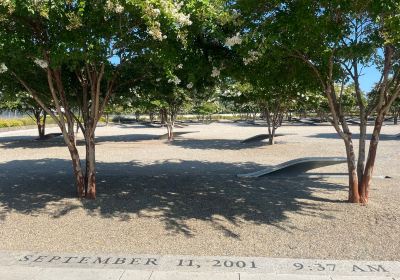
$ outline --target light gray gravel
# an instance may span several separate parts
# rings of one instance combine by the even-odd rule
[[[399,171],[400,139],[392,136],[399,133],[400,127],[390,125],[383,127],[375,175],[388,175],[394,179],[374,180],[370,203],[366,206],[347,204],[346,178],[238,179],[235,174],[256,171],[264,167],[300,157],[345,157],[343,144],[330,126],[284,126],[277,131],[288,135],[278,138],[276,146],[269,146],[264,143],[242,145],[241,140],[265,132],[267,128],[240,124],[218,123],[209,125],[193,125],[175,130],[193,132],[182,135],[171,144],[154,138],[165,133],[165,129],[134,125],[103,127],[97,129],[98,197],[97,201],[80,201],[74,197],[74,186],[68,152],[60,138],[44,142],[34,141],[36,130],[0,132],[0,250],[13,250],[82,252],[86,251],[184,255],[223,255],[310,258],[400,260],[400,190],[398,182]],[[345,164],[318,169],[315,173],[342,173],[346,171]],[[55,127],[47,132],[58,132]]]

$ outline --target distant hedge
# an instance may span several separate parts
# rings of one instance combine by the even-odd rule
[[[14,119],[0,119],[0,128],[9,127],[17,127],[24,126],[24,122],[22,120]]]
[[[0,128],[11,127],[19,127],[32,125],[36,125],[36,123],[32,118],[28,117],[23,117],[25,118],[6,119],[0,119]],[[54,123],[54,122],[51,118],[47,118],[46,121],[46,123]]]
[[[0,128],[15,127],[20,127],[25,126],[36,125],[36,123],[32,118],[28,117],[23,117],[25,118],[6,119],[1,119],[0,117]],[[55,123],[53,119],[51,117],[47,117],[46,120],[46,124],[53,124]],[[99,121],[101,123],[105,123],[106,121],[104,117],[101,117]]]

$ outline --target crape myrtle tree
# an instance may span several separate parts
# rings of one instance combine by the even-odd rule
[[[191,112],[197,115],[197,119],[202,121],[203,122],[207,120],[207,118],[210,122],[212,118],[212,114],[214,114],[218,112],[220,108],[217,100],[211,100],[206,100],[198,102],[197,103],[192,109]]]
[[[141,82],[137,89],[132,90],[137,94],[142,95],[146,93],[150,95],[151,103],[159,108],[161,122],[167,127],[168,141],[173,141],[173,131],[177,115],[188,102],[194,99],[208,99],[210,90],[219,80],[220,68],[226,58],[226,50],[219,42],[218,38],[225,38],[224,26],[229,25],[230,15],[225,10],[223,0],[207,1],[193,1],[179,2],[183,10],[190,11],[190,23],[185,32],[171,28],[163,33],[165,38],[151,50],[156,59],[152,60],[151,77]]]
[[[326,97],[323,92],[322,92],[317,88],[312,91],[309,90],[305,93],[300,93],[299,91],[293,110],[301,115],[304,114],[311,113],[315,114],[318,118],[321,123],[328,120],[330,110],[329,109],[328,101]],[[347,116],[353,116],[355,111],[357,113],[357,101],[354,94],[354,86],[350,84],[346,86],[342,81],[342,84],[336,84],[335,86],[337,97],[340,101],[341,106],[343,113]],[[365,97],[363,97],[364,101],[365,103]]]
[[[234,98],[243,103],[255,104],[265,119],[267,124],[270,145],[274,145],[276,131],[281,125],[284,117],[287,112],[294,108],[299,97],[304,97],[308,91],[317,89],[315,81],[304,64],[299,61],[291,61],[287,54],[265,43],[265,37],[254,31],[251,27],[256,28],[258,24],[252,23],[248,26],[243,24],[244,19],[239,10],[233,9],[233,14],[236,16],[234,20],[236,29],[231,30],[231,36],[225,41],[225,46],[233,52],[237,62],[229,68],[229,74],[235,78],[239,83],[234,84],[234,88],[241,84],[242,89],[236,92],[232,92]]]
[[[147,1],[140,0],[122,1],[100,1],[16,1],[0,1],[0,65],[3,73],[13,76],[48,114],[53,118],[60,128],[71,156],[78,196],[92,199],[96,198],[95,163],[95,132],[97,124],[116,88],[123,82],[134,82],[137,78],[133,72],[129,77],[121,77],[125,66],[140,63],[151,47],[152,42],[164,40],[163,29],[184,30],[190,23],[190,15],[182,12],[182,5],[171,0]],[[38,71],[42,71],[55,108],[55,113],[49,108],[39,94],[39,90],[31,82],[25,71],[27,65],[35,65]],[[86,172],[84,172],[76,145],[73,122],[78,121],[70,101],[72,96],[76,98],[74,104],[78,104],[83,120],[80,126],[84,135],[86,146]]]
[[[11,75],[0,75],[0,90],[1,94],[0,99],[0,110],[16,110],[26,114],[35,121],[38,131],[39,139],[45,139],[45,133],[47,113],[32,97],[20,83]],[[48,88],[43,82],[45,79],[43,72],[38,72],[34,64],[27,64],[25,66],[25,71],[27,79],[29,79],[31,84],[35,84],[35,88],[39,89],[37,93],[45,103],[47,107],[53,109],[52,102]],[[6,70],[4,67],[4,73]]]
[[[173,131],[176,118],[178,113],[186,103],[200,100],[207,101],[211,101],[214,94],[213,89],[219,81],[220,69],[224,67],[225,61],[229,56],[223,45],[218,42],[218,38],[224,38],[224,32],[223,27],[229,20],[228,14],[224,10],[223,6],[215,5],[214,7],[204,6],[199,8],[197,3],[196,12],[191,14],[193,23],[190,27],[185,41],[179,47],[176,40],[167,40],[167,43],[160,46],[160,52],[167,55],[163,56],[161,67],[159,75],[155,80],[155,86],[157,95],[156,99],[160,101],[161,108],[160,112],[167,128],[169,141],[173,140]],[[211,8],[213,12],[206,19],[203,15],[209,13]]]
[[[276,131],[282,124],[283,119],[286,113],[295,109],[300,99],[304,98],[308,100],[307,92],[300,94],[299,90],[304,90],[294,83],[290,84],[275,84],[271,76],[268,80],[252,80],[253,84],[247,83],[241,83],[237,82],[223,92],[222,95],[224,100],[234,102],[238,108],[242,108],[247,105],[255,112],[259,111],[266,122],[269,142],[267,142],[271,145],[275,144],[275,139]]]
[[[393,124],[396,125],[398,124],[398,119],[400,116],[400,98],[399,98],[394,102],[392,110],[393,120]]]
[[[360,203],[367,203],[376,156],[382,124],[393,103],[400,94],[399,61],[400,7],[397,0],[381,1],[376,0],[358,1],[344,1],[340,0],[330,1],[249,1],[239,0],[233,2],[233,7],[243,14],[242,29],[243,36],[249,34],[249,29],[253,38],[261,38],[260,44],[275,47],[294,59],[299,60],[308,66],[326,97],[329,105],[331,123],[344,142],[347,156],[349,176],[349,202]],[[344,80],[352,80],[354,84],[354,91],[357,101],[358,113],[361,120],[358,156],[356,156],[351,130],[346,121],[341,102],[335,84],[340,84]],[[364,104],[359,82],[362,67],[372,66],[376,66],[381,71],[381,77],[375,88],[377,96],[371,103]],[[375,121],[367,154],[366,150],[366,121],[368,116],[373,116]]]
[[[167,81],[163,82],[161,78],[157,78],[156,83],[141,83],[137,86],[129,89],[131,104],[133,110],[147,109],[153,111],[158,111],[161,124],[167,128],[168,141],[173,141],[173,130],[177,116],[180,110],[189,100],[189,93],[183,88],[179,87],[175,84]]]
[[[285,114],[292,108],[295,103],[295,99],[297,91],[295,84],[289,84],[276,86],[270,85],[257,85],[252,95],[255,98],[258,105],[267,124],[269,144],[274,146],[275,140],[276,130],[281,126]]]
[[[273,49],[259,48],[255,51],[258,45],[253,38],[237,39],[238,44],[231,44],[230,48],[234,50],[237,56],[242,58],[239,61],[240,69],[235,69],[237,65],[231,70],[235,78],[243,82],[235,85],[241,85],[241,91],[236,93],[236,98],[244,102],[257,105],[258,109],[262,114],[266,121],[267,125],[270,145],[274,145],[276,131],[281,125],[285,114],[296,106],[298,99],[305,97],[306,101],[309,99],[307,93],[316,89],[316,85],[315,81],[304,64],[298,61],[291,61],[282,53]],[[233,92],[234,97],[236,92]]]
[[[35,123],[37,127],[39,139],[45,139],[45,133],[47,114],[31,97],[29,94],[24,91],[18,91],[20,92],[13,91],[13,93],[8,95],[4,94],[5,95],[0,96],[0,110],[15,110],[19,112],[23,113],[29,116]]]
[[[296,113],[300,116],[305,116],[306,113],[314,113],[320,122],[327,121],[329,112],[329,108],[327,100],[325,96],[322,92],[318,90],[303,92],[298,92],[297,94],[296,101],[294,105],[290,110],[288,119],[291,121],[292,113]]]
[[[253,87],[249,83],[242,81],[238,80],[234,80],[230,77],[224,79],[217,91],[219,93],[221,101],[225,106],[228,110],[239,113],[246,113],[247,116],[251,112],[255,115],[259,110],[259,106],[254,102],[254,98],[252,98],[251,94],[253,91]]]
[[[304,70],[304,65],[294,62],[287,63],[287,59],[277,56],[270,56],[271,52],[267,54],[259,55],[259,59],[247,63],[247,79],[253,87],[253,91],[251,97],[259,107],[267,123],[269,139],[269,144],[274,145],[276,131],[282,124],[283,118],[287,112],[294,108],[299,98],[304,98],[307,102],[309,98],[306,94],[312,90],[315,83],[310,78],[309,72]]]

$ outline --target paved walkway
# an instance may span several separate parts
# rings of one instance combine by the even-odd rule
[[[376,261],[358,261],[294,259],[282,259],[242,257],[209,257],[141,255],[135,254],[129,255],[103,254],[79,254],[32,252],[14,252],[0,251],[0,280],[70,280],[80,279],[85,280],[163,280],[208,280],[212,279],[221,280],[337,280],[365,280],[369,279],[384,280],[400,280],[400,262]]]

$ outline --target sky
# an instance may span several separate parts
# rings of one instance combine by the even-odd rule
[[[360,78],[360,85],[363,92],[367,93],[371,91],[371,90],[374,86],[379,80],[381,75],[379,71],[377,70],[375,66],[371,66],[367,68],[364,68],[362,74],[363,74]]]

